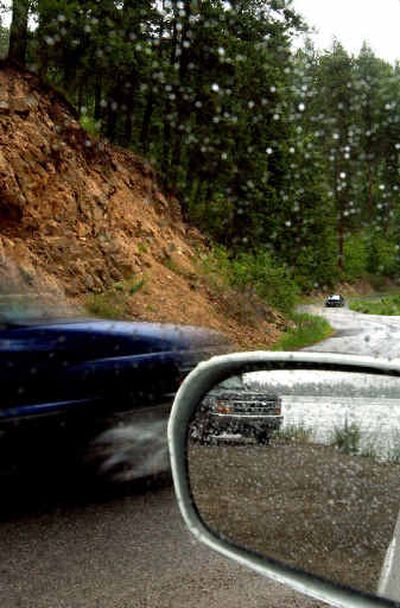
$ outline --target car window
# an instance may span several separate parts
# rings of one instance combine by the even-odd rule
[[[263,582],[191,544],[182,528],[171,489],[165,429],[172,401],[183,380],[197,363],[217,353],[234,350],[310,350],[394,358],[399,356],[400,88],[399,3],[346,0],[0,0],[0,439],[0,478],[6,498],[0,521],[0,570],[4,571],[4,605],[73,606],[147,605],[151,606],[228,605],[318,605]],[[259,393],[243,377],[223,383],[222,390],[250,393]],[[280,410],[279,395],[270,389],[263,407]],[[269,449],[262,434],[259,449]]]

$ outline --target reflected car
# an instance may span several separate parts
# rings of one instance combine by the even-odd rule
[[[108,429],[129,422],[167,420],[175,392],[186,375],[198,362],[228,348],[226,340],[218,333],[194,327],[163,324],[92,319],[59,319],[15,318],[5,319],[3,314],[0,330],[0,378],[2,394],[0,410],[0,471],[6,473],[28,467],[35,468],[49,466],[59,458],[82,458],[95,437]]]
[[[324,303],[325,307],[342,307],[345,305],[345,301],[342,295],[338,294],[332,294],[327,297]]]
[[[276,394],[255,390],[245,385],[241,377],[237,376],[226,381],[221,384],[204,398],[198,417],[192,428],[192,438],[204,444],[209,443],[213,444],[230,441],[241,442],[251,439],[261,445],[267,445],[275,431],[280,429],[283,419],[281,398]]]

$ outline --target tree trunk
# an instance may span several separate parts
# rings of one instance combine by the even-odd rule
[[[28,28],[28,19],[30,0],[13,0],[12,17],[10,32],[10,37],[8,59],[23,66],[25,66],[27,44]]]
[[[102,116],[101,100],[102,98],[102,75],[98,68],[96,71],[94,90],[94,117],[96,121],[101,120]]]
[[[147,153],[149,149],[149,134],[151,118],[154,110],[155,104],[155,98],[152,92],[147,97],[146,105],[142,123],[140,138],[141,148],[143,153]]]

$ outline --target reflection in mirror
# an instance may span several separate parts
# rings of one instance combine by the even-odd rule
[[[400,503],[400,379],[383,375],[305,370],[276,370],[249,373],[231,378],[215,387],[204,397],[190,425],[188,436],[188,459],[191,490],[200,515],[207,526],[229,541],[310,573],[359,590],[400,600],[400,585],[393,574],[398,558],[395,547],[400,525],[396,527]]]

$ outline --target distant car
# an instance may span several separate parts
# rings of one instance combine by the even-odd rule
[[[336,294],[332,294],[327,297],[325,301],[325,307],[342,307],[345,305],[345,301],[342,295]]]
[[[278,395],[259,390],[253,390],[244,384],[240,376],[230,379],[212,391],[204,398],[198,419],[194,423],[192,438],[202,443],[217,443],[232,440],[240,441],[250,438],[261,444],[265,445],[269,443],[272,433],[280,428],[283,420],[281,399]]]
[[[0,415],[0,471],[4,472],[27,465],[33,468],[53,465],[58,457],[83,455],[91,441],[100,433],[126,420],[143,421],[167,420],[174,395],[184,377],[198,362],[214,354],[228,350],[228,342],[215,332],[193,327],[140,322],[130,322],[90,319],[44,320],[25,318],[4,319],[0,319],[0,378],[1,392]]]

